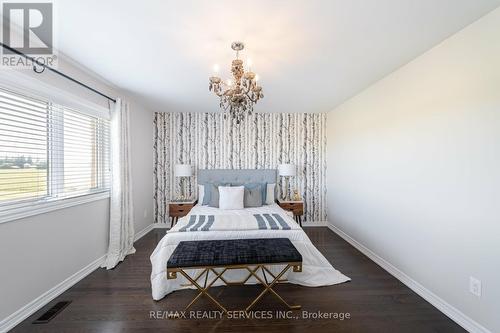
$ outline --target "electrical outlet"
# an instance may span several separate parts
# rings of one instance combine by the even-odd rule
[[[469,291],[474,295],[478,297],[481,297],[482,290],[481,281],[478,279],[471,276],[470,278],[469,285]]]
[[[143,216],[145,218],[147,218],[148,214],[147,209],[144,209]]]

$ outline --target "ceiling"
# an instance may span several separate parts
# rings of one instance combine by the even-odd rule
[[[265,97],[256,107],[257,112],[325,112],[331,110],[344,101],[500,5],[500,0],[275,0],[238,1],[234,0],[190,1],[56,0],[57,42],[60,51],[79,63],[135,97],[153,111],[214,112],[219,111],[217,98],[208,91],[208,80],[214,64],[220,64],[222,77],[228,77],[230,62],[235,56],[229,45],[239,39],[247,44],[241,59],[252,58],[252,69],[259,74]]]

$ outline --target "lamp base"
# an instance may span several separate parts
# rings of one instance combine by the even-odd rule
[[[180,191],[179,195],[178,195],[176,200],[179,201],[187,201],[188,198],[187,197],[185,193],[185,177],[180,177]]]
[[[284,176],[285,180],[285,186],[284,191],[282,188],[282,192],[281,199],[284,201],[291,201],[289,187],[289,178],[288,176]]]

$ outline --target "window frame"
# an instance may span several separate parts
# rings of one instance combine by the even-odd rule
[[[47,192],[46,196],[34,199],[30,198],[14,200],[9,204],[11,208],[6,211],[0,213],[0,224],[20,219],[95,201],[109,199],[110,195],[111,175],[111,161],[107,162],[109,177],[107,187],[100,187],[102,178],[98,177],[98,187],[94,189],[71,196],[63,197],[58,197],[58,195],[64,193],[63,182],[64,174],[55,172],[51,175],[53,170],[52,163],[60,163],[64,164],[64,153],[54,157],[53,151],[62,151],[59,149],[51,149],[52,145],[63,145],[63,133],[56,131],[52,131],[48,125],[47,136]],[[54,87],[41,85],[37,82],[29,81],[23,83],[30,82],[28,85],[34,84],[38,89],[34,90],[29,87],[10,84],[12,78],[8,76],[8,80],[0,79],[0,87],[8,91],[26,96],[42,100],[48,104],[55,104],[98,119],[109,120],[109,109],[97,106],[93,103],[87,101],[78,96],[66,92]],[[106,147],[102,145],[102,149],[98,149],[98,154],[99,162],[97,166],[100,172],[105,172],[106,164],[102,162],[103,156],[107,155],[110,159],[110,152],[105,151]],[[96,128],[96,134],[101,135],[105,127],[101,126],[102,122],[98,121]],[[65,99],[73,101],[68,106],[63,103]],[[54,184],[52,176],[61,179]],[[56,96],[53,100],[50,97],[52,93]],[[107,149],[111,148],[110,141]],[[48,112],[52,111],[48,106]]]

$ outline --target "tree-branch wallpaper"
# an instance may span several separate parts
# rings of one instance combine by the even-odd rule
[[[155,222],[160,223],[168,222],[168,202],[179,193],[179,179],[174,178],[173,171],[174,165],[179,163],[192,164],[196,174],[196,169],[258,169],[277,168],[280,163],[294,163],[297,167],[297,176],[290,179],[291,189],[297,189],[305,203],[305,221],[326,221],[325,199],[326,195],[326,131],[326,114],[322,113],[255,113],[249,116],[239,126],[221,113],[167,113],[157,112],[154,119],[155,141],[154,145],[155,169],[154,178]],[[186,194],[197,197],[196,176],[193,176],[186,188]],[[282,179],[277,179],[277,186],[281,187]]]

